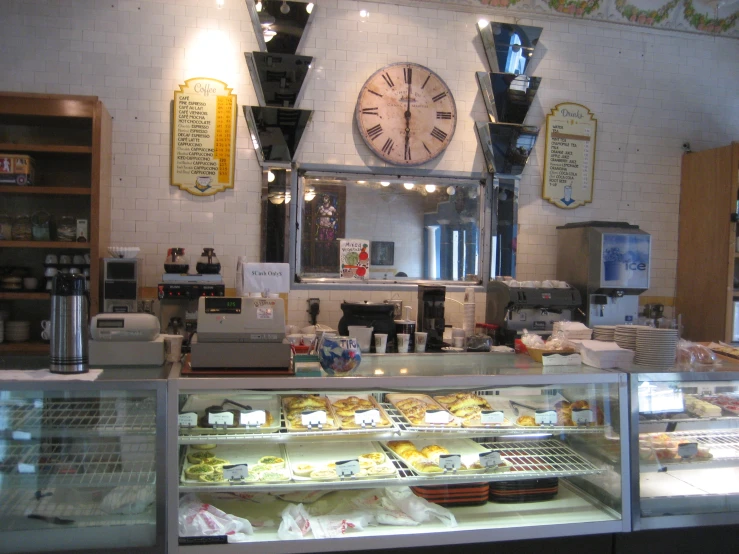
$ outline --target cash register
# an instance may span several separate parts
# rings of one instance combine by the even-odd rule
[[[282,344],[285,337],[285,306],[282,298],[233,297],[200,297],[198,303],[198,331],[191,343],[190,366],[192,371],[211,375],[218,370],[225,370],[229,375],[239,371],[252,374],[292,374],[292,351],[289,344]]]

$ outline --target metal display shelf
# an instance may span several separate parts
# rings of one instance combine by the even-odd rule
[[[12,431],[30,433],[32,437],[118,436],[130,434],[141,435],[155,435],[155,405],[153,401],[117,398],[84,399],[38,398],[21,403],[17,400],[6,402],[0,402],[0,411],[12,426],[12,430],[5,431],[5,436],[9,438],[13,436]]]
[[[145,442],[125,443],[111,440],[110,442],[87,442],[59,444],[43,442],[13,442],[5,444],[2,461],[0,463],[0,475],[4,488],[31,488],[35,490],[63,486],[90,487],[107,487],[155,484],[155,441],[148,438]]]
[[[179,485],[179,492],[223,492],[246,489],[256,492],[315,490],[319,488],[323,490],[375,488],[379,486],[418,486],[441,485],[468,482],[509,481],[526,479],[581,476],[603,473],[604,470],[597,467],[557,440],[541,441],[486,443],[481,446],[500,452],[503,459],[509,466],[507,471],[494,471],[470,474],[461,474],[450,472],[439,473],[421,477],[415,474],[402,460],[395,457],[390,458],[398,473],[398,478],[360,479],[356,478],[338,479],[334,481],[318,481],[265,483],[236,481],[225,484],[211,485]]]

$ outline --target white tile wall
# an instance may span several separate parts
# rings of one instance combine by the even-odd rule
[[[233,285],[236,255],[258,260],[260,174],[243,118],[239,118],[235,189],[210,198],[193,197],[169,186],[170,103],[175,89],[187,78],[205,75],[223,80],[233,87],[241,105],[257,103],[242,53],[257,48],[244,0],[227,0],[224,9],[216,9],[215,0],[154,0],[97,2],[93,0],[0,0],[0,73],[4,90],[99,95],[114,117],[113,242],[141,246],[147,287],[159,280],[163,256],[169,246],[186,246],[194,261],[202,246],[216,246],[228,285]],[[527,123],[543,125],[546,112],[561,101],[583,102],[598,118],[594,203],[569,212],[540,200],[544,141],[540,141],[522,178],[518,270],[520,279],[545,278],[555,273],[556,224],[589,219],[625,220],[653,233],[655,267],[650,295],[674,295],[681,144],[689,140],[694,150],[722,145],[739,137],[739,41],[735,40],[553,18],[518,21],[545,28],[534,58],[534,74],[545,78]],[[366,77],[385,64],[407,60],[427,65],[441,75],[453,91],[461,117],[453,142],[442,157],[426,165],[430,169],[473,172],[484,167],[472,124],[486,116],[473,73],[487,68],[474,24],[480,18],[513,21],[481,6],[479,14],[427,9],[403,0],[397,5],[346,0],[318,0],[303,53],[317,58],[302,107],[317,110],[300,154],[300,161],[347,165],[379,165],[358,136],[352,121],[355,98]],[[295,292],[290,303],[291,316],[304,311],[306,293]],[[333,312],[343,293],[325,293],[327,314]],[[360,18],[359,9],[367,10],[370,17]]]

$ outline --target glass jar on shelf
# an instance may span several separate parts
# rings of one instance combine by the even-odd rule
[[[60,217],[57,227],[57,240],[64,242],[74,242],[76,238],[76,219],[69,215]]]
[[[12,240],[12,220],[10,216],[6,213],[0,213],[0,240]]]
[[[51,216],[48,212],[42,211],[34,213],[31,218],[32,224],[32,232],[33,240],[44,241],[50,241],[50,236]]]
[[[32,240],[32,224],[30,215],[26,214],[21,214],[15,218],[12,224],[11,232],[12,240],[23,241],[28,241]]]

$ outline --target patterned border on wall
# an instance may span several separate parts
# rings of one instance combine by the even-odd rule
[[[512,8],[518,11],[537,12],[548,11],[567,16],[635,25],[677,30],[688,30],[707,34],[739,37],[739,30],[736,24],[739,17],[739,0],[719,2],[712,0],[663,0],[636,0],[632,2],[625,0],[477,0],[483,5],[498,8]]]

